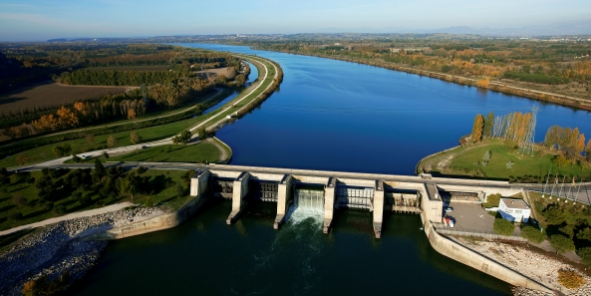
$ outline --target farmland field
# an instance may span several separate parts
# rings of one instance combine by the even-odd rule
[[[121,86],[66,86],[58,84],[52,82],[48,82],[21,89],[7,94],[0,97],[0,114],[7,112],[34,108],[32,107],[51,106],[58,106],[72,103],[78,100],[96,98],[108,94],[124,93],[129,87]]]

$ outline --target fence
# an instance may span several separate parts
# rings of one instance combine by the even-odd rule
[[[461,231],[446,229],[440,229],[434,228],[437,232],[443,235],[469,236],[480,237],[488,239],[510,240],[515,241],[523,242],[527,242],[527,239],[521,237],[513,236],[504,236],[495,234],[491,232],[473,230]]]

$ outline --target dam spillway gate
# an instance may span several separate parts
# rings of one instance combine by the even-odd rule
[[[373,218],[373,226],[376,237],[380,238],[384,212],[409,213],[419,214],[424,210],[425,183],[397,182],[357,178],[283,174],[272,172],[229,170],[219,170],[212,167],[206,170],[200,171],[191,179],[191,195],[205,194],[212,197],[228,199],[232,200],[232,210],[226,221],[230,225],[236,220],[248,203],[257,202],[276,203],[277,209],[277,215],[274,224],[274,228],[278,229],[292,207],[294,212],[298,209],[323,219],[323,232],[327,233],[332,224],[335,210],[343,210],[350,209],[370,212]]]

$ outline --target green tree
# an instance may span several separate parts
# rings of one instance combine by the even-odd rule
[[[494,122],[495,118],[494,112],[489,112],[487,117],[485,121],[484,122],[484,137],[492,137],[493,129]]]
[[[559,234],[555,234],[550,237],[550,242],[551,246],[555,249],[557,253],[564,253],[568,252],[573,251],[575,250],[575,246],[573,241],[565,236]]]
[[[497,218],[494,222],[493,227],[494,232],[501,235],[506,236],[511,236],[513,233],[515,228],[514,224],[507,220],[501,218]]]
[[[204,127],[200,127],[197,132],[198,134],[199,139],[201,140],[205,140],[207,137],[207,132]]]
[[[582,261],[586,266],[591,267],[591,247],[586,247],[578,250],[578,255],[581,257]]]
[[[94,172],[97,176],[101,177],[105,175],[105,169],[101,161],[97,158],[95,160],[95,168]]]
[[[588,227],[584,229],[578,231],[576,235],[576,238],[580,240],[585,240],[591,243],[591,228]]]
[[[482,140],[484,124],[484,118],[481,114],[477,114],[475,118],[471,135],[471,138],[472,142],[478,142]]]
[[[185,130],[173,138],[173,142],[176,144],[186,144],[191,139],[192,135],[191,131],[187,130]]]
[[[565,215],[564,211],[560,206],[553,204],[547,207],[542,213],[542,214],[546,219],[548,223],[554,225],[558,225],[562,224],[565,220]]]
[[[539,230],[531,226],[524,226],[521,231],[521,235],[522,237],[527,239],[531,242],[538,244],[539,244],[544,241],[544,237],[543,233]]]

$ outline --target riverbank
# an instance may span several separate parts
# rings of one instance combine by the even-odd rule
[[[50,280],[54,280],[67,271],[70,277],[69,286],[75,281],[82,278],[95,264],[100,257],[101,253],[107,245],[105,241],[87,240],[89,236],[99,233],[114,227],[119,227],[159,215],[164,212],[157,208],[136,208],[86,217],[78,218],[49,225],[40,231],[24,237],[14,243],[10,249],[0,255],[0,295],[20,295],[24,283],[45,276]]]
[[[555,291],[558,291],[564,295],[591,295],[591,278],[588,271],[580,264],[569,262],[565,259],[559,260],[558,257],[547,254],[543,251],[536,252],[532,250],[533,246],[528,246],[517,244],[508,244],[497,242],[469,240],[464,238],[457,238],[457,241],[461,243],[465,246],[504,265],[516,270],[534,280],[541,283]],[[558,271],[563,269],[574,270],[585,279],[585,284],[576,289],[567,289],[558,282]],[[528,289],[521,287],[514,288],[514,295],[556,295],[555,293],[551,293]]]
[[[383,61],[371,61],[335,56],[326,56],[310,54],[305,54],[300,52],[280,51],[275,51],[290,54],[316,57],[363,64],[393,70],[437,79],[462,85],[477,87],[482,89],[486,89],[510,95],[514,95],[539,101],[551,103],[578,109],[591,111],[591,100],[554,93],[541,91],[533,89],[510,85],[504,80],[491,81],[488,85],[478,85],[478,79],[471,78],[443,73],[435,72],[412,68],[405,65],[401,65]],[[268,49],[258,49],[266,51]]]

